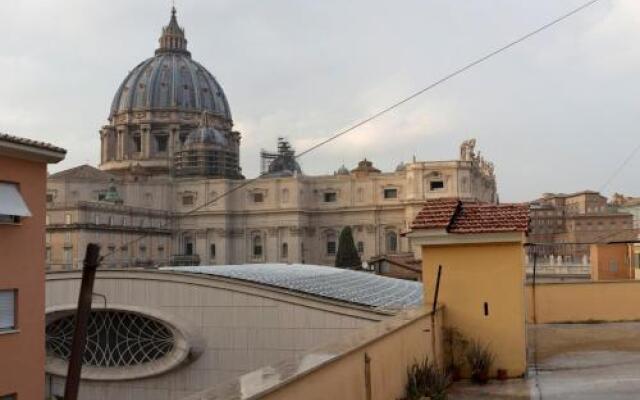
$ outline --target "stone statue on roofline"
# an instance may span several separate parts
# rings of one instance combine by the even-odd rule
[[[477,139],[474,138],[463,141],[460,147],[460,160],[465,161],[472,161],[476,158],[475,151],[476,140]]]

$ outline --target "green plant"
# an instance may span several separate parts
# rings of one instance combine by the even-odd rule
[[[473,340],[469,342],[469,346],[466,352],[466,358],[471,370],[471,380],[475,383],[483,384],[487,382],[489,372],[494,360],[494,355],[489,350],[487,345],[482,345],[477,341]]]
[[[341,268],[346,268],[357,269],[361,268],[362,264],[360,257],[354,242],[351,227],[347,226],[342,229],[339,237],[338,246],[335,262],[335,266]]]
[[[444,371],[433,364],[426,358],[421,362],[416,362],[407,369],[406,400],[420,400],[427,395],[433,400],[445,400],[447,397],[446,390],[450,383],[449,377]]]
[[[459,379],[460,370],[464,362],[464,358],[469,342],[466,338],[457,328],[451,327],[445,327],[443,331],[444,349],[444,355],[447,363],[446,368],[447,372],[452,376],[453,380]]]

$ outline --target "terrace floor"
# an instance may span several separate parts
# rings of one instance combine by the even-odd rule
[[[454,384],[449,392],[449,398],[455,400],[480,399],[576,399],[584,400],[597,399],[640,399],[640,322],[622,323],[580,324],[554,324],[530,326],[528,332],[530,368],[527,378],[502,382],[493,381],[483,386],[475,386],[464,382]]]

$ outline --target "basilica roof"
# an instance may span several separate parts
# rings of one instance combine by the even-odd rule
[[[179,272],[203,274],[244,281],[274,287],[308,295],[370,307],[384,309],[396,309],[414,306],[422,304],[423,288],[422,283],[386,277],[369,273],[325,266],[302,264],[268,264],[226,265],[182,267],[166,267],[161,269]]]
[[[86,164],[75,167],[49,175],[48,180],[64,180],[68,179],[75,180],[85,180],[93,182],[107,182],[115,178],[115,176],[111,174]]]
[[[127,76],[119,87],[113,100],[109,117],[111,119],[117,114],[122,112],[156,110],[206,111],[231,121],[230,109],[223,89],[211,73],[200,64],[192,59],[190,54],[187,50],[187,41],[182,28],[177,24],[175,7],[172,11],[170,23],[164,27],[160,39],[160,45],[154,57],[148,58],[136,66]]]

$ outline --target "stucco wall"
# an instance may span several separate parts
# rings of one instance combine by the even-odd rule
[[[261,398],[267,400],[297,400],[301,399],[312,400],[360,399],[381,400],[398,399],[405,395],[406,375],[407,368],[417,360],[422,360],[426,356],[442,365],[441,344],[442,312],[437,312],[432,329],[431,314],[427,313],[407,324],[386,334],[381,335],[354,351],[341,357],[336,361],[329,363],[301,378],[287,384],[278,390]],[[367,397],[367,388],[365,366],[365,355],[370,359],[370,391],[371,397]],[[435,332],[435,350],[431,335]]]
[[[445,325],[457,328],[468,338],[477,340],[483,345],[488,345],[495,356],[492,374],[499,368],[506,369],[509,376],[521,376],[526,370],[526,347],[523,252],[521,243],[487,243],[423,246],[422,258],[423,262],[423,281],[425,285],[425,299],[431,302],[435,289],[435,283],[438,265],[443,267],[439,291],[439,301],[446,306]],[[487,314],[485,315],[485,302],[487,306]]]
[[[392,400],[401,398],[405,395],[406,375],[407,368],[417,361],[422,361],[425,356],[442,366],[442,307],[432,313],[429,306],[404,311],[398,315],[349,335],[331,343],[314,349],[298,357],[289,359],[252,372],[233,380],[188,397],[183,400],[252,399],[283,400],[360,400]]]
[[[202,337],[204,350],[194,362],[155,377],[129,381],[107,382],[83,381],[81,385],[80,398],[84,400],[138,399],[166,400],[179,398],[271,363],[301,354],[310,349],[387,318],[387,316],[379,313],[315,300],[253,285],[221,279],[165,272],[112,270],[99,272],[93,292],[106,295],[107,304],[136,306],[175,321],[180,321],[191,330],[195,329]],[[76,303],[81,274],[76,272],[48,273],[47,288],[47,308]],[[62,392],[63,378],[53,377],[51,382],[55,395]],[[94,308],[104,307],[103,299],[95,297]]]
[[[44,339],[44,241],[46,164],[15,159],[0,155],[0,180],[19,184],[19,189],[33,216],[22,219],[19,225],[0,225],[0,289],[17,289],[17,331],[0,333],[0,396],[17,393],[20,399],[42,399],[44,395],[44,350],[42,346]]]
[[[640,320],[640,281],[630,280],[620,281],[597,281],[566,283],[547,283],[537,284],[534,291],[532,285],[527,285],[526,290],[528,312],[527,313],[527,321],[533,323],[535,318],[535,323],[574,322]],[[535,313],[534,310],[534,293],[535,295]]]

